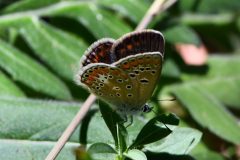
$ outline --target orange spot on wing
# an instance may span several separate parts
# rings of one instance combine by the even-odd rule
[[[128,50],[132,50],[133,46],[134,45],[128,44],[127,47]]]
[[[124,69],[129,69],[131,67],[127,64],[126,64],[121,67]]]

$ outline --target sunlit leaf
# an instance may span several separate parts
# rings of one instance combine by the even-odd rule
[[[24,160],[41,160],[45,159],[48,154],[54,145],[56,143],[52,142],[44,142],[34,141],[16,140],[0,140],[0,159],[9,160]],[[75,160],[76,158],[76,154],[75,156],[74,152],[77,148],[80,145],[77,143],[67,143],[63,149],[58,156],[56,160],[67,160],[65,159],[71,160]]]
[[[32,59],[23,53],[12,46],[1,40],[0,41],[1,45],[0,46],[0,66],[6,70],[13,78],[13,79],[21,82],[37,91],[45,93],[57,98],[64,99],[71,99],[71,95],[68,89],[62,81],[37,62],[32,60]]]

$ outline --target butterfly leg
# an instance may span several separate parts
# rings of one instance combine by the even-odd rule
[[[126,128],[132,125],[133,123],[133,116],[131,115],[129,116],[130,120],[130,123],[126,125]]]

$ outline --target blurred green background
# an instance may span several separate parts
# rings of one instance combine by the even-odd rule
[[[91,0],[87,1],[59,0],[0,0],[0,159],[9,160],[26,159],[43,159],[76,113],[89,94],[87,91],[76,85],[73,81],[73,77],[77,70],[79,60],[89,45],[98,39],[105,37],[118,38],[128,32],[133,31],[144,15],[151,4],[152,0]],[[172,112],[178,115],[181,119],[181,126],[194,128],[202,132],[202,138],[199,144],[186,156],[174,156],[170,159],[189,159],[208,160],[240,159],[240,128],[239,123],[240,109],[240,0],[179,0],[167,10],[155,17],[148,27],[162,32],[166,40],[165,59],[162,76],[150,103],[159,113]],[[175,47],[176,44],[192,44],[197,46],[204,45],[209,53],[206,63],[199,66],[189,65],[184,62]],[[111,136],[99,114],[91,123],[88,133],[90,142],[109,141],[105,134]],[[74,148],[79,145],[79,127],[57,159],[75,159]],[[173,146],[172,151],[164,150],[158,150],[171,154],[167,156],[185,154],[178,148]],[[172,98],[176,96],[176,101],[160,102],[156,100]],[[152,117],[155,113],[148,113],[146,117]],[[188,132],[182,132],[184,136],[189,137]],[[177,139],[172,145],[177,146]],[[98,108],[97,104],[93,107]]]

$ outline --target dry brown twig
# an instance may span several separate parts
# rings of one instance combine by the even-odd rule
[[[94,102],[96,100],[96,96],[92,94],[87,98],[87,99],[78,112],[71,122],[65,130],[54,146],[53,148],[48,155],[45,160],[54,160],[57,156],[68,140],[69,138],[80,123],[82,119],[83,119],[90,108],[90,107]],[[136,28],[135,30],[141,30],[147,28],[148,25],[156,15],[162,12],[168,8],[178,0],[155,0],[152,4],[140,23],[139,24]]]

